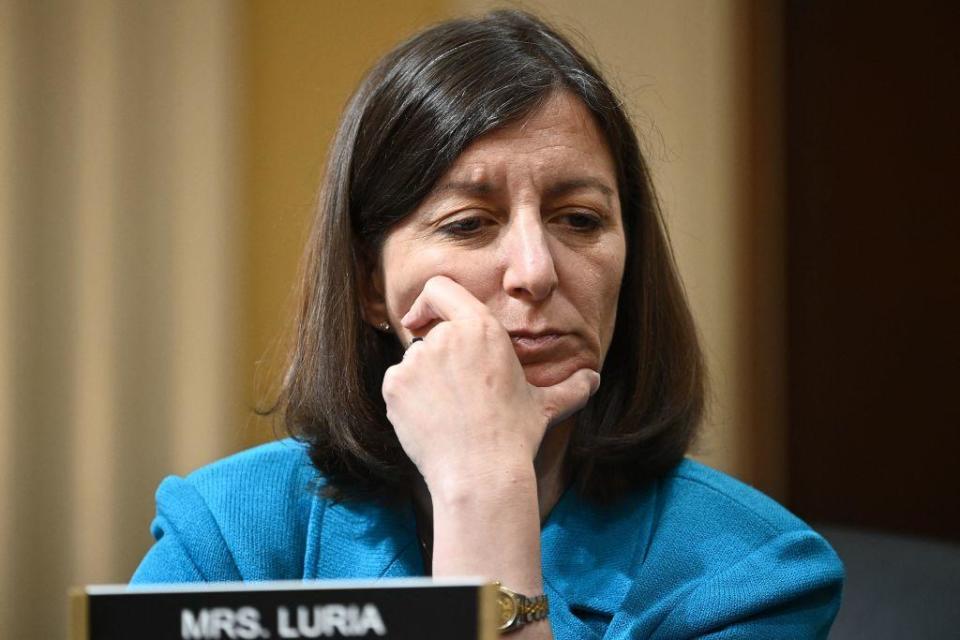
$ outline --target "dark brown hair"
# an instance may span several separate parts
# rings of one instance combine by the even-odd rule
[[[329,156],[303,269],[298,324],[278,404],[290,433],[309,444],[310,459],[327,479],[327,493],[341,497],[363,495],[398,496],[408,489],[417,471],[402,449],[387,418],[380,388],[385,370],[402,357],[396,337],[376,331],[361,317],[362,282],[388,231],[418,205],[467,145],[478,137],[535,111],[555,90],[576,94],[594,115],[615,160],[627,251],[615,330],[602,372],[602,385],[578,418],[568,455],[581,490],[594,497],[612,497],[669,469],[682,458],[695,432],[703,407],[703,364],[695,330],[678,276],[649,175],[633,130],[616,96],[594,67],[569,41],[536,17],[519,11],[498,11],[477,19],[460,19],[439,24],[398,45],[369,72],[347,106]]]

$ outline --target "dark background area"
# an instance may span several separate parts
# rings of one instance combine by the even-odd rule
[[[787,255],[790,507],[806,520],[960,540],[960,412],[956,395],[960,360],[960,283],[958,186],[960,182],[960,10],[954,2],[854,3],[795,1],[786,4]]]

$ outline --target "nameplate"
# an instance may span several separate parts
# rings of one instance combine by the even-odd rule
[[[71,591],[71,640],[273,640],[327,638],[374,638],[432,640],[492,640],[498,637],[496,626],[497,588],[480,580],[432,580],[424,577],[369,581],[290,581],[247,583],[221,583],[142,586],[106,585],[81,587]]]

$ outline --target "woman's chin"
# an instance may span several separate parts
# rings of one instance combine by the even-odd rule
[[[549,387],[564,381],[577,371],[583,368],[590,368],[595,369],[596,365],[592,362],[588,362],[584,359],[566,359],[559,362],[549,362],[535,363],[522,365],[527,382],[535,387]]]

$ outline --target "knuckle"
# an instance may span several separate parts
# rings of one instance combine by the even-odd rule
[[[425,284],[422,291],[428,295],[426,296],[434,296],[438,294],[443,285],[442,278],[444,277],[438,275],[430,278]]]
[[[483,313],[463,321],[465,326],[468,327],[471,332],[476,334],[484,340],[488,340],[502,331],[499,322],[487,313]]]
[[[386,410],[386,416],[389,422],[396,425],[397,420],[397,416],[396,412],[391,405],[388,404]]]
[[[544,420],[547,424],[552,423],[556,419],[559,414],[559,408],[555,404],[551,402],[544,405],[541,409],[541,414]]]
[[[479,317],[471,317],[458,321],[464,332],[484,334],[485,330],[485,325],[483,319]]]
[[[486,334],[499,333],[501,330],[501,324],[487,311],[485,311],[478,316],[478,321],[481,327]]]
[[[450,341],[457,329],[454,322],[448,322],[440,322],[431,330],[430,335],[431,342],[435,344],[445,344]]]
[[[413,363],[417,362],[420,357],[418,353],[424,348],[420,340],[411,344],[404,352],[402,357],[403,359],[403,363],[409,366]]]
[[[485,339],[490,340],[499,339],[507,336],[506,331],[501,323],[486,307],[483,312],[477,316],[477,321]]]
[[[391,398],[396,397],[399,389],[399,373],[398,371],[399,365],[395,365],[388,368],[384,375],[381,389],[384,399],[388,400]]]

